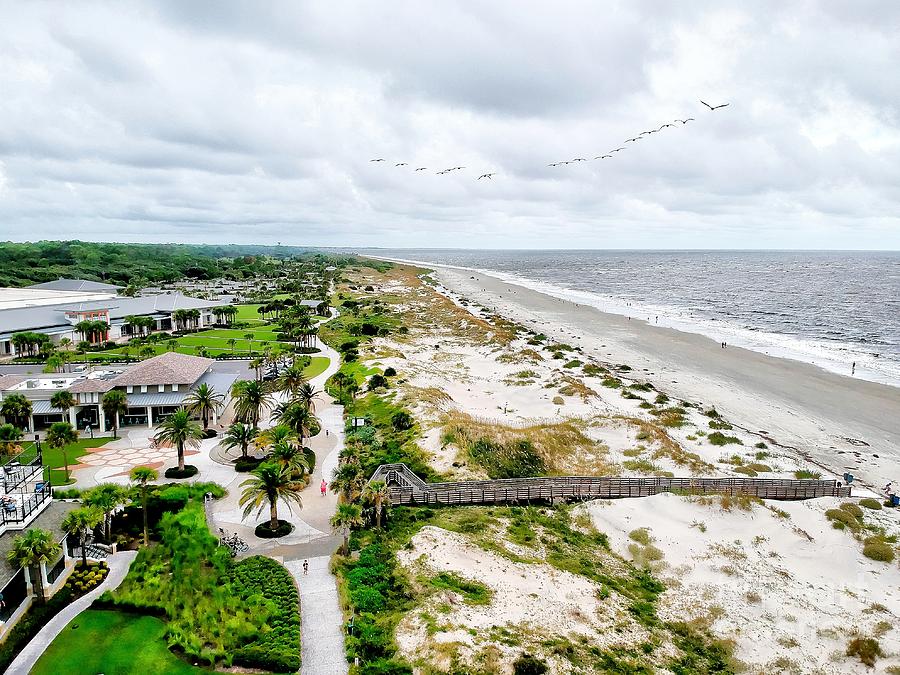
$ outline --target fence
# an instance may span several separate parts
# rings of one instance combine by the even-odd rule
[[[36,485],[35,492],[23,498],[21,502],[9,507],[4,506],[0,511],[3,523],[21,523],[25,522],[33,515],[39,512],[43,504],[52,498],[52,488],[49,481],[45,483]]]
[[[33,477],[42,470],[42,455],[38,445],[33,443],[22,449],[19,453],[4,460],[3,465],[3,483],[4,491],[8,494]]]
[[[835,481],[813,480],[739,478],[598,477],[565,476],[434,483],[425,483],[404,464],[381,465],[372,476],[371,481],[380,480],[386,482],[390,489],[390,499],[393,504],[437,504],[454,505],[540,501],[575,501],[591,499],[609,499],[652,496],[659,493],[745,495],[765,499],[798,500],[830,496],[849,497],[852,489]]]

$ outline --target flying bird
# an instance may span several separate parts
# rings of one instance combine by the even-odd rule
[[[404,166],[408,165],[409,164],[405,162],[395,163],[395,167]]]
[[[657,131],[659,131],[667,127],[673,127],[673,129],[675,125],[670,123],[666,123],[662,125],[661,126]]]
[[[418,168],[417,168],[413,171],[420,171],[427,170],[427,167],[420,167]]]
[[[690,121],[695,121],[695,118],[687,118],[685,119],[677,119],[674,121],[680,122],[684,125],[688,123]]]
[[[371,159],[368,161],[373,162],[383,162],[387,160],[380,158],[376,158],[378,159]]]
[[[717,109],[725,107],[729,105],[729,103],[721,104],[713,106],[701,100],[699,101],[711,111],[715,111]]]
[[[497,174],[493,173],[487,173],[479,176],[477,180],[481,180],[483,178],[492,179],[492,176]]]
[[[556,162],[548,164],[549,167],[554,167],[559,166],[563,164],[563,162]]]
[[[641,139],[640,135],[639,137],[631,138],[626,140],[625,142],[634,142]]]
[[[467,168],[462,166],[456,166],[458,167],[454,167],[450,170],[461,170]]]
[[[610,151],[610,153],[613,153],[621,151],[626,149],[625,147],[621,147]]]
[[[595,160],[600,159],[610,158],[613,156],[609,154],[605,154],[607,155],[603,155],[595,157],[594,158]]]
[[[569,162],[578,162],[587,161],[586,158],[582,158],[578,157],[579,158],[574,158]]]

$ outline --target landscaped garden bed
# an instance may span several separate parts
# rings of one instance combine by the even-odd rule
[[[160,543],[140,551],[122,585],[111,593],[104,593],[94,607],[121,610],[162,617],[166,623],[163,638],[171,649],[191,663],[221,666],[239,665],[281,672],[295,672],[300,666],[300,624],[299,597],[292,578],[285,568],[273,560],[257,557],[236,561],[208,530],[201,495],[195,495],[180,512],[163,514],[159,524]]]

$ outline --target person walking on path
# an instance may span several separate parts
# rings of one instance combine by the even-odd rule
[[[321,494],[323,497],[326,496],[327,490],[327,484],[324,478],[321,482],[320,489]]]
[[[856,361],[852,362],[851,371],[851,376],[855,375],[855,366],[856,366],[855,362]]]
[[[307,577],[309,569],[309,564],[308,559],[304,559],[303,566],[303,575]]]

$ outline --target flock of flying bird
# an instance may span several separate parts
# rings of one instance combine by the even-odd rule
[[[683,126],[696,119],[692,117],[687,117],[668,122],[655,129],[642,131],[637,135],[624,141],[622,146],[608,151],[607,153],[596,156],[592,159],[597,160],[611,159],[617,153],[628,149],[625,144],[641,140],[661,131],[666,128],[677,128],[677,122]],[[564,160],[550,163],[548,167],[557,167],[580,162],[586,162],[589,158],[579,157],[568,160]],[[442,175],[457,171],[467,169],[463,165],[439,170],[435,174]],[[714,105],[699,100],[711,112],[726,107],[729,103]],[[498,172],[480,174],[476,180],[493,178]],[[413,172],[427,171],[429,167],[416,167]],[[376,158],[368,160],[372,162],[386,162],[385,158]],[[398,162],[393,166],[398,167],[408,166],[407,162]]]

